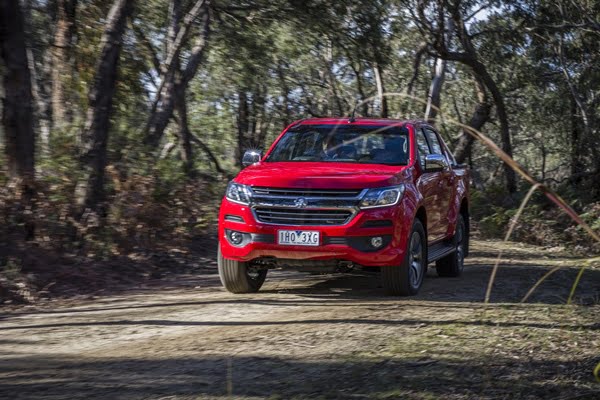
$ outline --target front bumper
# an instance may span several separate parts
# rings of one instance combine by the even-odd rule
[[[234,203],[224,198],[220,208],[219,221],[219,239],[222,254],[224,258],[245,262],[263,258],[269,258],[303,260],[334,260],[351,262],[363,266],[389,266],[400,265],[404,257],[406,242],[412,223],[412,213],[409,207],[403,207],[402,201],[394,206],[372,209],[362,210],[345,225],[328,226],[289,226],[260,223],[255,218],[250,207]],[[280,245],[276,243],[278,231],[284,229],[320,231],[320,245],[312,247],[291,245]],[[242,247],[233,246],[226,238],[226,229],[251,234],[251,239]],[[384,238],[384,246],[377,250],[368,246],[370,238],[376,236]]]

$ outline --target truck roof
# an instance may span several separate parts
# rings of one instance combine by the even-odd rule
[[[303,125],[346,125],[350,124],[359,125],[380,125],[384,126],[389,125],[395,125],[402,126],[407,123],[425,123],[424,121],[414,120],[389,119],[381,118],[370,118],[358,117],[353,120],[348,117],[341,118],[339,117],[322,117],[318,118],[311,118],[295,121],[292,125],[296,126]]]

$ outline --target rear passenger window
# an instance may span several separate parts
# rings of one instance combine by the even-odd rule
[[[428,141],[431,146],[432,154],[439,154],[444,155],[443,151],[439,142],[437,135],[433,130],[426,128],[425,129],[425,133],[426,131]]]
[[[431,154],[428,144],[422,129],[418,129],[417,131],[416,129],[416,136],[418,153],[420,162],[422,167],[424,167],[425,163],[425,157],[429,154]]]

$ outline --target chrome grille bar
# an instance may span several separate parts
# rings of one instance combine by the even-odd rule
[[[286,209],[283,211],[275,209],[258,207],[254,209],[255,215],[258,221],[272,224],[291,225],[309,225],[313,226],[320,225],[344,225],[354,214],[352,210],[345,209],[335,210],[305,209]]]
[[[294,189],[276,188],[256,187],[252,187],[253,195],[260,198],[266,197],[271,198],[294,198],[303,197],[317,199],[315,198],[326,199],[356,199],[362,194],[362,190],[354,189],[347,189],[349,190],[341,189],[332,190],[322,189]]]
[[[366,189],[321,189],[287,188],[251,187],[252,193],[252,200],[251,207],[256,220],[263,223],[270,224],[292,226],[317,226],[321,225],[334,226],[347,224],[358,211],[358,204],[366,192]]]

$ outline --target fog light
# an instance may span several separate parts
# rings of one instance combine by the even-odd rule
[[[377,248],[381,247],[383,244],[383,238],[381,237],[372,237],[370,241],[372,247]]]
[[[244,238],[244,236],[241,232],[235,231],[230,231],[229,234],[229,241],[234,245],[239,245],[243,242]]]

